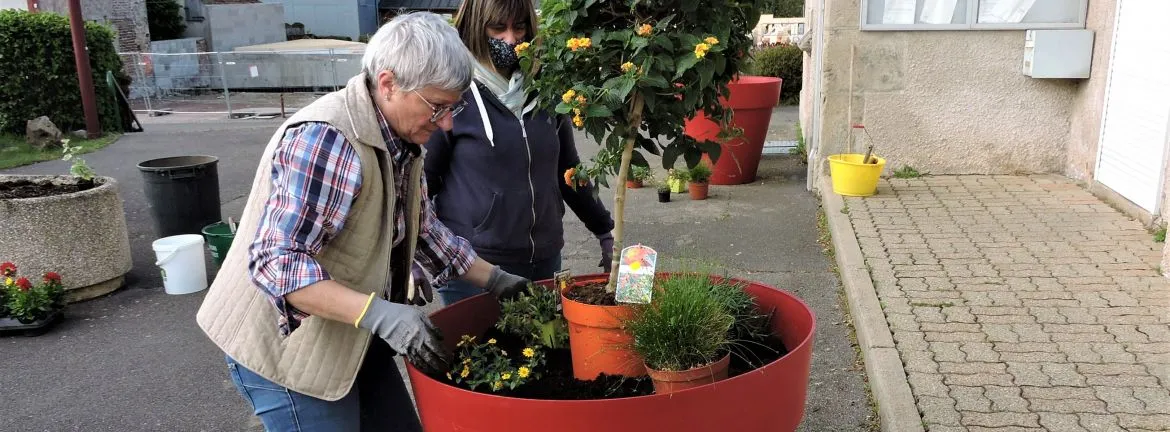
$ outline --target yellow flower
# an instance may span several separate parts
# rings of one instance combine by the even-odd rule
[[[518,376],[522,378],[526,378],[529,376],[530,372],[529,368],[525,367],[520,367],[517,372]]]
[[[630,62],[626,62],[621,65],[621,70],[623,73],[627,73],[634,69],[634,64]]]
[[[488,344],[496,344],[497,340],[493,338],[492,338],[487,341]]]
[[[588,101],[587,100],[583,95],[578,95],[576,98],[576,102],[579,104],[584,104]]]
[[[571,38],[567,41],[566,46],[572,51],[576,51],[581,48],[587,48],[591,47],[591,38]]]
[[[10,286],[12,286],[14,283],[13,279],[11,277],[7,277],[5,280],[5,285]]]
[[[468,359],[464,359],[463,362],[464,365],[470,365],[472,361],[470,358],[466,358]]]
[[[715,45],[719,43],[718,39],[712,36],[708,37],[704,40],[705,43],[711,45]]]
[[[515,47],[514,50],[517,55],[521,55],[530,45],[531,44],[527,42],[523,42]]]
[[[578,115],[577,115],[573,117],[572,121],[575,126],[579,128],[583,127],[584,123],[584,121],[582,117]]]
[[[493,390],[499,390],[501,387],[502,389],[502,382],[498,381],[496,381],[492,383]]]
[[[568,103],[576,96],[576,92],[571,89],[567,91],[562,95],[562,101],[567,104]]]
[[[512,374],[509,372],[505,372],[501,374],[501,379],[503,380],[507,380],[511,378]]]
[[[463,370],[461,371],[460,375],[462,378],[466,378],[469,376],[470,372],[469,368],[465,366]]]
[[[530,348],[525,348],[522,353],[525,357],[531,358],[535,355],[535,351],[532,348],[528,347]]]
[[[648,36],[651,34],[652,30],[652,26],[648,24],[642,24],[637,30],[637,35],[640,36]]]
[[[573,112],[576,116],[580,116],[582,112],[580,108],[573,108]]]
[[[705,57],[707,53],[711,46],[705,43],[700,43],[695,46],[694,51],[696,58],[701,58]]]

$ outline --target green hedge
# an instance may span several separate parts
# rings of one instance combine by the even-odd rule
[[[45,12],[35,13],[13,10],[0,11],[0,78],[0,132],[24,133],[27,120],[46,115],[63,131],[83,129],[85,124],[75,64],[69,22],[66,16]],[[100,119],[104,131],[118,131],[120,127],[116,120],[118,107],[113,103],[113,94],[106,83],[106,71],[113,71],[120,85],[130,82],[122,70],[122,62],[115,49],[115,34],[111,28],[94,22],[86,22],[87,42]]]
[[[782,78],[781,102],[787,104],[799,103],[803,72],[803,51],[794,45],[783,44],[758,49],[753,52],[752,75],[777,77]]]

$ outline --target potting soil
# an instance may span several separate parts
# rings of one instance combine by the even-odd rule
[[[584,381],[573,378],[571,352],[566,348],[546,351],[545,364],[542,370],[540,379],[530,381],[513,390],[506,389],[493,393],[482,387],[473,391],[519,398],[549,400],[576,400],[609,399],[649,395],[653,394],[653,384],[647,376],[635,378],[603,374],[591,381]],[[732,356],[728,377],[733,377],[753,370],[778,359],[787,353],[787,349],[779,339],[772,337],[762,341],[740,341],[732,350]],[[519,337],[491,328],[477,340],[496,339],[501,348],[508,352],[520,353],[526,345]],[[434,379],[458,387],[468,389],[465,385],[455,383],[443,376],[431,375]],[[600,291],[604,293],[603,284]]]

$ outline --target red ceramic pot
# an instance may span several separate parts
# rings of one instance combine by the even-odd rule
[[[709,140],[722,143],[722,151],[717,163],[713,167],[710,184],[721,185],[731,185],[749,183],[755,180],[756,175],[771,117],[773,107],[779,102],[781,78],[754,76],[741,76],[728,84],[730,95],[728,99],[722,101],[723,108],[732,110],[734,114],[732,125],[743,128],[744,134],[740,137],[724,142],[715,139],[720,129],[718,124],[710,119],[701,111],[685,122],[685,133],[699,141]]]
[[[407,369],[424,429],[429,432],[507,432],[530,431],[589,432],[603,430],[609,432],[643,432],[653,430],[762,432],[793,431],[800,424],[805,406],[815,326],[815,314],[805,303],[789,293],[760,283],[741,281],[763,310],[775,310],[772,328],[790,350],[785,356],[754,371],[709,384],[668,394],[614,399],[568,401],[513,398],[469,391],[432,379],[408,364]],[[451,305],[432,314],[433,323],[447,335],[484,334],[498,319],[499,306],[491,295],[481,295]],[[444,342],[453,350],[459,337],[447,337]],[[586,275],[575,279],[597,279],[607,275]]]

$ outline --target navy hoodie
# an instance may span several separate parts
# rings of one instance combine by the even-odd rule
[[[608,211],[600,201],[593,197],[592,185],[570,188],[564,183],[563,172],[579,163],[572,127],[566,116],[552,116],[547,112],[536,110],[526,113],[522,122],[496,98],[486,86],[473,82],[478,88],[495,140],[489,141],[479,105],[470,89],[462,97],[469,105],[455,118],[451,132],[436,131],[426,145],[425,173],[430,196],[439,219],[456,234],[469,240],[477,253],[487,261],[496,264],[522,264],[552,258],[560,252],[564,244],[562,219],[566,203],[593,234],[598,235],[611,231],[614,224]]]

